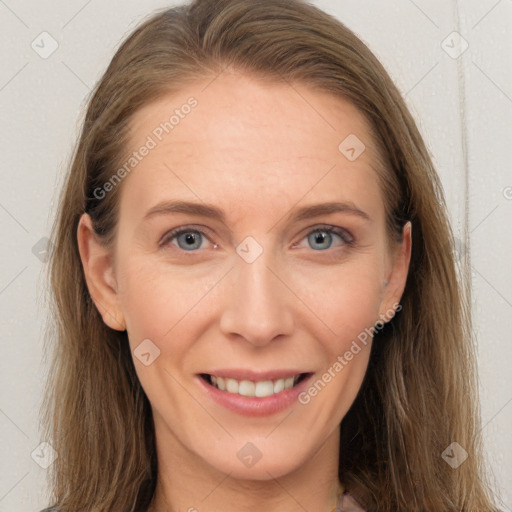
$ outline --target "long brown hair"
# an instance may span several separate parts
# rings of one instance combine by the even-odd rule
[[[144,511],[156,486],[157,465],[151,408],[135,372],[126,332],[113,331],[104,323],[89,294],[79,256],[76,235],[79,218],[85,211],[92,217],[95,230],[107,245],[114,243],[121,184],[100,200],[94,192],[111,178],[126,153],[131,116],[143,106],[199,78],[218,76],[227,66],[253,75],[292,84],[297,82],[351,101],[370,123],[382,164],[382,183],[390,235],[397,236],[406,220],[412,223],[413,247],[409,274],[400,312],[375,335],[368,370],[357,398],[341,423],[339,479],[366,508],[381,511],[496,511],[482,454],[475,360],[468,303],[467,272],[455,265],[453,237],[447,218],[441,185],[418,129],[401,96],[382,65],[360,39],[335,18],[300,0],[196,0],[192,4],[159,11],[143,22],[122,44],[90,97],[82,129],[62,191],[51,240],[53,246],[49,264],[52,323],[48,325],[46,349],[52,356],[42,415],[44,434],[59,455],[49,470],[51,499],[60,511]],[[442,452],[456,441],[469,456],[456,470],[446,462]]]

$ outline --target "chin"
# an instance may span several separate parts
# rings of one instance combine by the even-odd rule
[[[232,440],[232,446],[217,446],[217,450],[208,450],[205,462],[216,470],[228,475],[232,478],[242,480],[249,480],[266,481],[292,473],[302,467],[307,459],[311,457],[306,453],[302,454],[298,453],[296,443],[293,443],[295,448],[291,451],[288,447],[280,446],[267,440],[266,442],[250,441],[239,442]]]

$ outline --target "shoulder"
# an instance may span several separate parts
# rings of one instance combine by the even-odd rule
[[[364,509],[363,509],[349,491],[345,491],[342,495],[340,506],[340,512],[368,512]]]

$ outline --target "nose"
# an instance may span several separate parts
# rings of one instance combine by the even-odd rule
[[[229,282],[226,299],[220,322],[221,331],[228,337],[237,336],[256,346],[264,346],[271,342],[280,335],[285,336],[291,335],[294,325],[292,307],[295,298],[293,292],[287,287],[286,278],[265,251],[252,264],[237,256],[234,269],[229,273]]]

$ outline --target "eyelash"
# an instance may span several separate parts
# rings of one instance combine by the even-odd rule
[[[338,235],[342,241],[342,247],[345,246],[353,247],[355,244],[355,238],[345,229],[330,225],[320,225],[307,232],[301,241],[310,235],[317,232]],[[164,247],[165,246],[180,235],[186,233],[198,233],[207,238],[211,243],[211,241],[206,231],[198,227],[190,226],[182,226],[174,229],[166,233],[158,246]],[[199,251],[197,250],[186,251],[177,246],[177,248],[184,252],[193,253]],[[314,251],[317,252],[325,252],[336,249],[336,247],[333,249],[329,248],[327,249]]]

